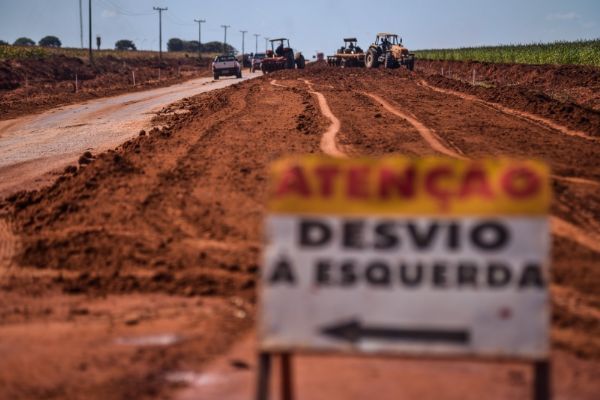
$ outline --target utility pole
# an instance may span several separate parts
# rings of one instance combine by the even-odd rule
[[[207,21],[203,19],[199,20],[194,19],[194,22],[198,23],[199,27],[199,34],[198,39],[199,37],[198,43],[199,41],[198,53],[198,57],[201,58],[201,24],[206,22]]]
[[[93,64],[92,43],[92,0],[89,0],[89,50],[89,58],[90,64],[94,65]]]
[[[159,12],[159,57],[161,64],[162,62],[162,12],[168,10],[168,7],[163,8],[159,7],[153,7],[153,10],[155,10]]]
[[[255,54],[258,53],[258,38],[261,36],[258,34],[254,34],[255,38]]]
[[[227,29],[231,27],[228,25],[221,25],[221,26],[224,30],[224,36],[223,53],[227,52],[226,51],[227,39]]]
[[[240,33],[242,33],[242,68],[244,67],[245,55],[245,34],[249,31],[243,30],[241,30]]]
[[[83,35],[84,35],[83,30],[83,17],[82,4],[82,0],[79,0],[79,14],[80,34],[80,46],[83,50],[84,46],[84,42]]]

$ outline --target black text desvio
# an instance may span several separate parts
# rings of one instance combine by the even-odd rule
[[[352,250],[390,250],[399,249],[409,245],[413,248],[424,251],[429,250],[440,241],[447,250],[456,251],[470,245],[481,251],[498,251],[503,249],[509,244],[511,237],[509,228],[499,220],[487,220],[478,222],[468,227],[456,221],[435,221],[426,225],[409,220],[405,221],[383,220],[374,224],[368,224],[363,220],[348,220],[333,224],[325,220],[313,219],[302,219],[299,224],[299,245],[305,249],[318,249],[327,247],[338,241],[342,248]]]

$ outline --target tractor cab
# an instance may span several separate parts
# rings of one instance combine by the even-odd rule
[[[289,43],[289,39],[284,38],[280,38],[278,39],[274,39],[270,40],[271,44],[271,50],[275,57],[285,57],[287,52],[288,54],[291,50]]]
[[[356,54],[363,53],[362,49],[358,46],[357,42],[358,42],[356,38],[343,38],[344,44],[345,45],[338,50],[338,54]]]
[[[301,53],[294,54],[294,50],[290,47],[288,39],[284,38],[270,40],[271,44],[271,49],[266,52],[266,58],[262,61],[261,66],[263,73],[267,73],[283,69],[293,69],[297,67],[302,70],[305,65],[305,59]]]
[[[402,45],[402,40],[397,34],[385,33],[379,33],[376,38],[375,45],[384,45],[386,44],[391,46],[398,45]]]

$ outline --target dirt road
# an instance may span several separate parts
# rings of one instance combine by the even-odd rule
[[[436,154],[465,158],[496,156],[539,157],[552,165],[555,196],[552,210],[553,234],[553,370],[556,399],[592,399],[597,394],[600,375],[600,250],[597,245],[600,234],[600,173],[597,113],[581,108],[576,119],[566,106],[561,113],[551,98],[548,107],[530,109],[543,95],[527,102],[528,93],[497,87],[484,92],[442,78],[399,71],[335,70],[314,67],[302,72],[286,71],[199,96],[171,107],[160,123],[164,126],[97,156],[92,163],[61,175],[55,184],[39,191],[10,197],[0,212],[5,222],[0,228],[0,262],[0,349],[5,367],[0,368],[0,398],[100,399],[104,398],[251,399],[255,367],[253,335],[262,234],[261,227],[265,211],[267,166],[282,155],[322,152],[338,157],[373,156],[392,153],[413,156]],[[530,371],[521,365],[301,357],[297,365],[299,399],[390,399],[529,398]]]
[[[55,178],[46,174],[75,162],[84,151],[101,152],[114,147],[136,135],[142,129],[148,129],[154,113],[169,104],[189,96],[225,87],[240,82],[234,79],[223,79],[215,82],[210,78],[200,78],[172,86],[146,91],[99,99],[80,104],[61,107],[42,114],[0,121],[0,197],[19,189],[30,189],[46,183]],[[255,77],[260,74],[246,74],[243,80]]]

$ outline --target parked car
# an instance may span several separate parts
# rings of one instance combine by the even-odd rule
[[[232,53],[227,55],[223,55],[217,56],[214,60],[212,64],[213,75],[215,80],[218,80],[222,76],[235,76],[238,78],[242,78],[242,72],[240,64],[236,58]]]
[[[262,62],[266,55],[265,53],[257,53],[253,56],[251,66],[251,72],[253,72],[261,70]]]

